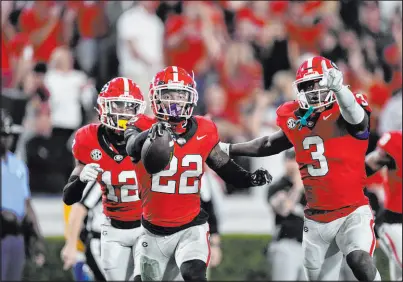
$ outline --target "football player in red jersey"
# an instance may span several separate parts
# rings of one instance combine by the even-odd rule
[[[101,244],[101,259],[107,280],[118,281],[126,280],[134,275],[133,268],[134,249],[141,231],[141,205],[138,194],[138,179],[132,163],[125,150],[124,131],[129,119],[135,120],[136,129],[141,131],[150,128],[155,120],[144,115],[145,104],[142,93],[138,87],[132,80],[122,77],[117,77],[108,82],[102,89],[97,100],[100,124],[92,123],[80,128],[76,133],[72,149],[76,165],[63,192],[63,199],[66,204],[70,205],[81,200],[82,194],[87,182],[98,181],[102,188],[102,198],[104,213],[106,217],[105,222],[102,227]],[[139,271],[139,267],[135,267],[134,271]]]
[[[151,82],[149,94],[152,108],[159,121],[149,130],[139,134],[128,127],[125,133],[125,138],[127,142],[127,152],[136,164],[141,158],[141,149],[147,137],[161,134],[163,130],[169,130],[174,140],[174,154],[170,163],[163,171],[150,175],[145,175],[141,182],[140,195],[143,210],[142,221],[144,232],[140,240],[141,245],[140,249],[141,279],[147,281],[167,281],[182,277],[186,281],[206,281],[206,269],[210,258],[209,243],[209,227],[207,221],[207,214],[200,207],[200,183],[204,170],[203,166],[205,162],[224,180],[239,187],[259,186],[271,182],[271,177],[266,170],[260,169],[252,173],[244,170],[229,158],[227,154],[220,149],[218,132],[215,124],[210,119],[199,116],[192,116],[193,110],[197,103],[198,95],[194,79],[183,68],[171,66],[157,73]]]
[[[388,170],[387,178],[387,182],[385,186],[385,196],[384,209],[377,218],[376,223],[381,248],[389,258],[390,276],[391,281],[402,281],[402,131],[392,131],[384,134],[378,141],[376,150],[368,154],[366,158],[367,175],[371,175],[382,168],[386,166]]]
[[[298,101],[286,102],[277,109],[277,124],[281,129],[274,134],[243,143],[235,144],[221,144],[223,149],[231,155],[260,157],[274,155],[294,146],[307,200],[303,237],[304,265],[308,280],[338,280],[343,253],[346,257],[347,262],[357,279],[363,281],[381,280],[372,258],[375,247],[374,223],[372,211],[363,192],[366,175],[365,168],[365,155],[368,145],[370,109],[364,95],[352,93],[347,86],[343,85],[343,76],[334,63],[325,58],[318,56],[304,61],[297,71],[296,80],[293,84]]]

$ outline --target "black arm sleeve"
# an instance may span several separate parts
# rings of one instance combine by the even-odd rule
[[[374,170],[366,163],[365,167],[366,171],[366,174],[368,177],[374,174],[380,169],[384,166],[387,166],[389,170],[390,169],[396,169],[396,163],[392,156],[391,156],[388,154],[386,154],[381,160],[377,161],[378,168]]]
[[[131,157],[132,162],[136,163],[140,161],[141,159],[141,150],[145,141],[147,138],[149,132],[148,130],[141,132],[141,133],[135,130],[132,130],[129,135],[128,133],[127,135],[125,131],[126,149],[127,154]]]
[[[219,233],[218,230],[218,226],[217,219],[214,207],[214,205],[212,200],[206,201],[201,200],[201,208],[208,213],[208,222],[210,229],[210,235]]]
[[[66,205],[71,205],[80,201],[82,197],[84,189],[85,189],[86,185],[86,183],[80,181],[79,176],[75,175],[71,175],[69,179],[63,190],[63,200]]]
[[[364,110],[364,117],[362,121],[360,123],[356,124],[351,124],[344,120],[346,124],[346,128],[349,134],[358,139],[360,139],[365,140],[369,138],[369,129],[370,125],[369,123],[370,117],[368,112]]]
[[[252,140],[247,142],[235,144],[231,144],[229,151],[231,156],[243,156],[258,157],[269,156],[277,154],[285,150],[289,149],[293,147],[292,143],[290,142],[285,134],[282,130],[280,130],[269,136],[266,136]]]
[[[365,164],[365,168],[367,177],[371,176],[377,172],[377,170],[373,170],[368,164]]]
[[[231,184],[237,188],[247,188],[253,186],[251,177],[252,173],[248,172],[238,165],[231,159],[229,157],[226,153],[222,151],[219,145],[217,144],[210,153],[206,161],[207,165],[212,169],[227,183]]]

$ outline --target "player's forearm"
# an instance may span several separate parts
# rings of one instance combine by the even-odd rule
[[[334,91],[339,105],[341,114],[346,121],[351,125],[361,125],[364,131],[368,126],[368,120],[365,121],[364,120],[366,114],[363,108],[359,104],[356,99],[354,95],[347,86],[342,86],[339,91]],[[364,124],[360,124],[364,121]]]
[[[219,144],[217,144],[210,153],[206,161],[207,165],[212,169],[227,183],[231,184],[237,188],[246,188],[252,186],[252,179],[251,177],[252,173],[248,172],[238,165],[221,149]]]
[[[366,176],[370,176],[374,174],[390,162],[390,160],[385,153],[380,153],[383,151],[375,150],[374,150],[366,156],[365,162]]]
[[[87,184],[81,181],[80,180],[78,175],[71,175],[68,181],[68,182],[63,189],[63,200],[66,205],[71,205],[80,201],[82,197],[84,189],[85,189],[86,185]]]
[[[144,131],[140,133],[138,130],[134,129],[127,129],[125,132],[126,147],[126,151],[127,153],[131,158],[132,162],[137,163],[141,158],[141,151],[144,143],[148,135],[148,131]]]
[[[247,142],[234,144],[229,144],[229,156],[243,156],[258,157],[269,156],[277,154],[285,150],[289,149],[293,146],[286,136],[283,131],[280,130],[269,136],[261,137]]]
[[[81,230],[82,223],[84,219],[87,214],[87,210],[82,204],[78,203],[77,203],[73,205],[71,212],[69,216],[68,226],[66,234],[66,243],[75,247],[79,239],[79,237]]]

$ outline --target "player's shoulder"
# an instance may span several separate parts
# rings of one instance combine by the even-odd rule
[[[370,106],[368,101],[368,97],[365,93],[361,92],[353,92],[353,94],[356,100],[367,112],[371,112],[372,110]]]
[[[97,136],[98,131],[100,124],[96,123],[90,123],[78,129],[75,135],[75,141],[78,142],[88,140],[88,138],[93,138],[91,137]]]
[[[287,117],[294,114],[294,113],[299,107],[299,103],[296,101],[289,101],[282,104],[277,108],[276,113],[278,117]]]
[[[199,136],[204,136],[204,135],[208,136],[208,140],[212,140],[214,146],[218,143],[219,139],[219,135],[217,127],[214,121],[208,117],[202,116],[194,116],[194,120],[196,121],[197,127],[197,133],[195,133]]]
[[[213,120],[209,118],[210,117],[196,115],[194,118],[197,124],[199,130],[200,129],[205,130],[209,130],[213,129],[216,130],[216,126]]]

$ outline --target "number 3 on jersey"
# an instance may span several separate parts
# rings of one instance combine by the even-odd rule
[[[199,189],[199,185],[200,177],[203,172],[203,158],[199,155],[187,155],[182,158],[180,166],[186,168],[193,164],[195,165],[195,169],[188,169],[184,171],[180,174],[179,181],[179,185],[178,194],[193,194],[198,193]],[[176,192],[176,188],[178,181],[171,178],[175,178],[178,179],[178,175],[177,175],[179,167],[178,158],[173,156],[168,169],[162,171],[152,176],[152,184],[151,191],[163,193],[173,194]],[[161,179],[166,177],[167,178],[173,179],[165,182],[168,184],[161,184]],[[188,183],[190,179],[194,179],[193,184],[189,185]]]
[[[105,171],[102,175],[102,181],[105,185],[107,189],[107,199],[114,202],[133,202],[139,200],[138,193],[137,179],[135,171],[121,171],[118,175],[118,183],[122,185],[112,185],[112,176],[110,171]],[[135,183],[134,185],[128,185],[127,183],[128,179],[134,179]],[[120,189],[120,195],[116,193],[116,189]]]
[[[303,141],[303,148],[306,150],[310,149],[311,145],[315,145],[316,147],[316,151],[311,152],[311,156],[313,160],[317,160],[319,163],[319,167],[315,167],[311,164],[307,165],[309,175],[314,176],[323,176],[327,174],[328,170],[329,170],[328,165],[326,158],[323,154],[324,154],[324,144],[323,139],[318,136],[308,136],[310,137],[306,137]]]

